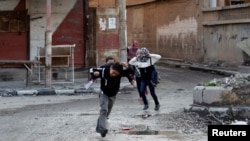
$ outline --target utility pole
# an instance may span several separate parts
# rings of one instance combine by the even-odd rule
[[[119,10],[119,39],[120,55],[120,61],[127,62],[127,34],[126,17],[126,0],[116,0],[116,6]]]
[[[47,87],[51,87],[52,85],[52,74],[51,76],[52,72],[52,66],[51,68],[52,63],[52,58],[51,60],[52,53],[52,39],[51,22],[51,0],[47,0],[46,3],[46,24],[45,41],[45,76],[46,74],[45,82],[45,86]]]

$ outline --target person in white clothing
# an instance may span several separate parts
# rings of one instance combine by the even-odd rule
[[[140,95],[141,95],[143,100],[144,106],[143,110],[147,110],[149,107],[147,99],[145,95],[145,91],[147,86],[149,87],[150,93],[155,103],[155,107],[154,110],[159,110],[160,106],[160,104],[157,96],[155,92],[155,88],[153,84],[151,83],[152,79],[152,74],[155,69],[154,65],[160,58],[161,60],[161,55],[155,54],[150,54],[147,48],[141,48],[137,54],[137,56],[132,58],[129,62],[129,64],[133,65],[137,67],[138,67],[141,76],[140,91]]]

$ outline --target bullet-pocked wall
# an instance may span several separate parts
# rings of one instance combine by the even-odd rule
[[[248,0],[241,1],[217,0],[212,0],[208,1],[204,0],[200,1],[200,5],[201,9],[199,22],[201,27],[200,33],[199,40],[203,40],[201,46],[203,46],[205,54],[204,55],[204,62],[207,64],[219,66],[229,66],[236,67],[243,64],[247,61],[249,66],[249,59],[250,61],[249,55],[245,55],[243,50],[241,50],[237,45],[246,40],[250,39],[250,25],[249,27],[250,19],[249,21],[250,13],[250,1]],[[245,46],[246,50],[249,47]]]

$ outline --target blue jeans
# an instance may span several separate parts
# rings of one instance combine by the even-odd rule
[[[144,105],[148,105],[148,101],[145,94],[146,88],[148,85],[150,92],[150,93],[154,101],[155,105],[159,105],[158,97],[157,97],[155,92],[155,88],[150,81],[151,80],[146,80],[142,79],[141,81],[140,88],[140,94],[143,100]]]
[[[141,78],[139,77],[134,77],[136,78],[136,82],[137,88],[139,95],[139,97],[142,97],[140,93],[141,83]]]

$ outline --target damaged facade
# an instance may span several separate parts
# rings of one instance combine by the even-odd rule
[[[45,48],[45,42],[46,20],[47,20],[46,13],[46,1],[42,0],[11,0],[9,1],[0,1],[0,32],[1,36],[0,41],[0,59],[11,60],[35,60],[39,54],[37,52],[39,47]],[[81,67],[85,65],[85,41],[86,41],[85,37],[86,29],[85,25],[86,21],[85,14],[86,13],[85,9],[86,1],[78,0],[66,1],[68,0],[51,0],[51,19],[52,41],[52,45],[71,44],[75,44],[75,64],[77,67]]]
[[[142,46],[149,47],[151,52],[155,52],[160,54],[166,59],[176,59],[188,62],[220,66],[237,67],[245,61],[243,51],[237,47],[237,44],[244,40],[249,38],[248,30],[249,26],[249,17],[250,1],[216,0],[164,0],[162,1],[157,1],[147,4],[127,7],[128,12],[127,16],[128,36],[128,41],[135,39],[139,40]]]
[[[141,47],[147,47],[153,53],[157,53],[162,55],[162,60],[167,59],[174,59],[192,63],[198,63],[210,65],[236,67],[249,60],[249,56],[236,45],[249,38],[249,18],[250,0],[151,0],[126,0],[127,15],[126,19],[127,27],[127,47],[134,40],[138,40]],[[119,28],[119,13],[117,13],[116,0],[91,0],[87,1],[77,0],[72,1],[60,0],[56,0],[52,2],[52,16],[53,44],[76,44],[75,57],[75,64],[77,67],[92,66],[103,63],[105,56],[110,55],[119,56],[120,52],[119,47]],[[0,1],[1,26],[0,53],[1,59],[27,59],[31,60],[35,59],[38,47],[44,46],[45,42],[45,30],[46,14],[45,1],[33,0],[14,0],[10,1]],[[5,11],[26,11],[24,23],[17,29],[11,28],[12,31],[6,29],[6,20]],[[112,29],[101,31],[100,19],[104,17],[115,22]],[[13,55],[13,51],[8,50],[11,46],[20,52],[19,54]],[[12,38],[21,46],[15,45],[9,40]]]

